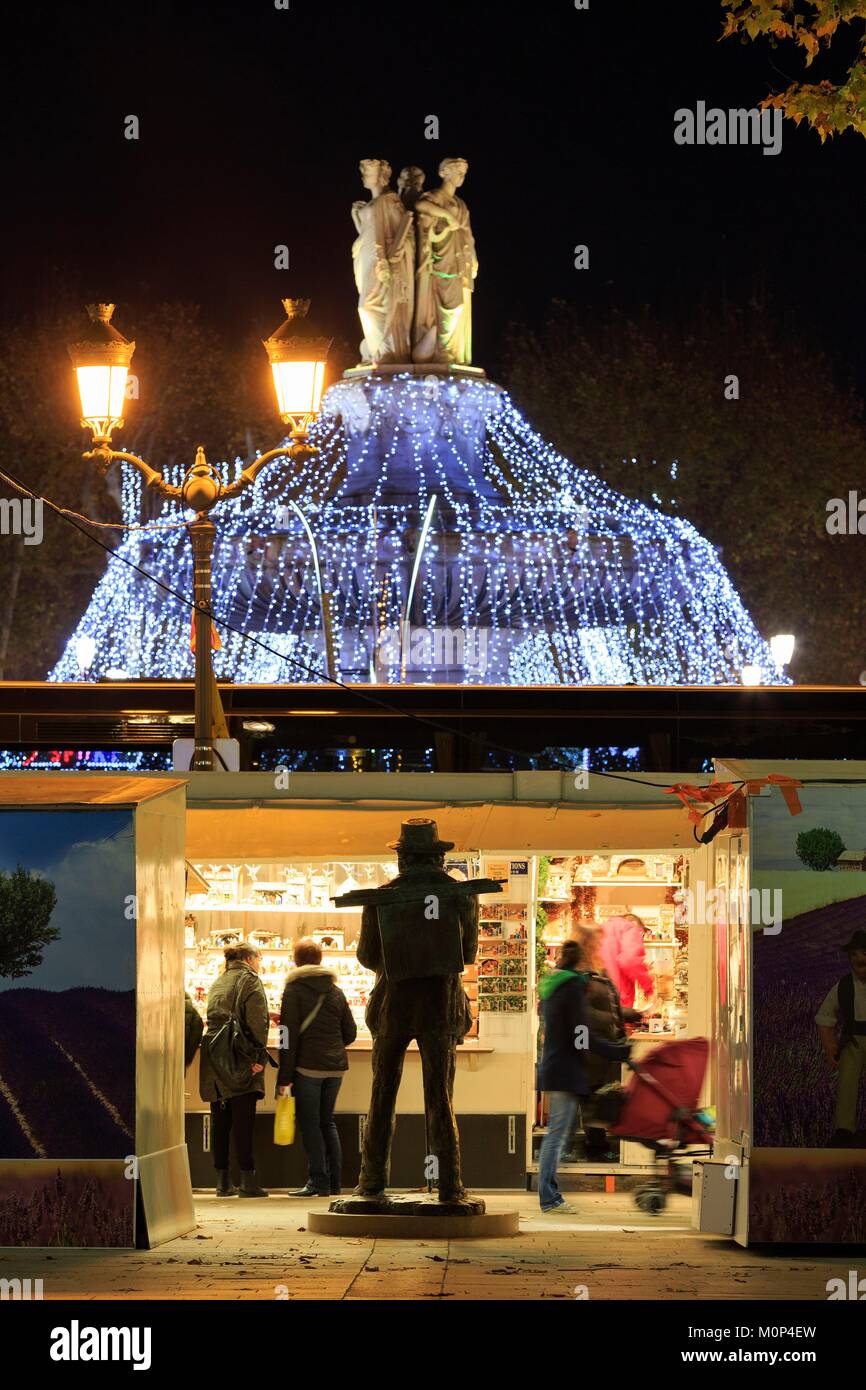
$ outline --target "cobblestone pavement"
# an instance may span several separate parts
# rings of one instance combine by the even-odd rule
[[[758,1299],[825,1300],[827,1280],[857,1267],[856,1252],[764,1247],[745,1251],[726,1238],[701,1235],[689,1228],[689,1198],[675,1197],[661,1217],[653,1218],[638,1212],[628,1194],[569,1193],[578,1214],[564,1217],[543,1216],[532,1193],[485,1194],[489,1210],[520,1209],[521,1235],[498,1239],[409,1241],[321,1236],[306,1231],[306,1211],[326,1208],[327,1199],[307,1203],[275,1193],[267,1200],[242,1202],[197,1193],[198,1230],[151,1251],[0,1250],[0,1278],[42,1278],[45,1299],[288,1300],[385,1299],[512,1300],[575,1299],[583,1285],[590,1300],[650,1299],[669,1300]]]

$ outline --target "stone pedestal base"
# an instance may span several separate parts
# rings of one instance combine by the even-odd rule
[[[307,1221],[308,1229],[316,1233],[399,1238],[446,1239],[513,1235],[519,1233],[518,1212],[487,1214],[483,1200],[471,1198],[453,1202],[441,1202],[433,1196],[410,1195],[368,1198],[356,1196],[334,1200],[327,1212],[309,1212]]]
[[[486,377],[484,369],[466,364],[432,363],[378,364],[359,364],[343,373],[344,379],[355,380],[373,376],[386,377],[401,375],[411,375],[417,377],[437,377],[460,376],[482,379]]]
[[[442,1201],[432,1194],[409,1194],[405,1195],[360,1196],[356,1195],[337,1199],[330,1204],[329,1211],[335,1213],[358,1215],[388,1215],[436,1217],[482,1215],[486,1212],[485,1201],[467,1196],[460,1200]]]

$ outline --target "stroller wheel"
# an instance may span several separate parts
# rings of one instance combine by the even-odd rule
[[[659,1214],[666,1206],[666,1197],[663,1191],[656,1189],[644,1188],[638,1190],[635,1194],[635,1202],[639,1209],[653,1215]]]

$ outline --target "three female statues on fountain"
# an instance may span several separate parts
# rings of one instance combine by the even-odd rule
[[[358,310],[364,334],[361,350],[362,365],[425,363],[468,366],[472,359],[472,296],[478,265],[468,208],[458,193],[469,169],[466,159],[446,158],[439,164],[440,187],[424,192],[425,173],[415,165],[401,170],[396,191],[391,187],[392,169],[384,159],[365,159],[360,162],[361,179],[370,196],[353,204],[352,214],[357,233],[353,248],[353,261],[358,297]]]

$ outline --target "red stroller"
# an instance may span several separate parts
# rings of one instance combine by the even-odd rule
[[[629,1063],[633,1074],[622,1093],[622,1107],[614,1124],[608,1127],[609,1134],[639,1142],[652,1150],[656,1158],[666,1160],[664,1170],[657,1167],[655,1181],[635,1190],[635,1202],[641,1210],[656,1214],[664,1209],[669,1192],[690,1190],[690,1175],[685,1181],[679,1176],[678,1163],[695,1155],[692,1146],[700,1145],[710,1153],[712,1148],[712,1128],[696,1113],[708,1059],[709,1045],[706,1039],[696,1038],[665,1043],[650,1052],[638,1063]]]

